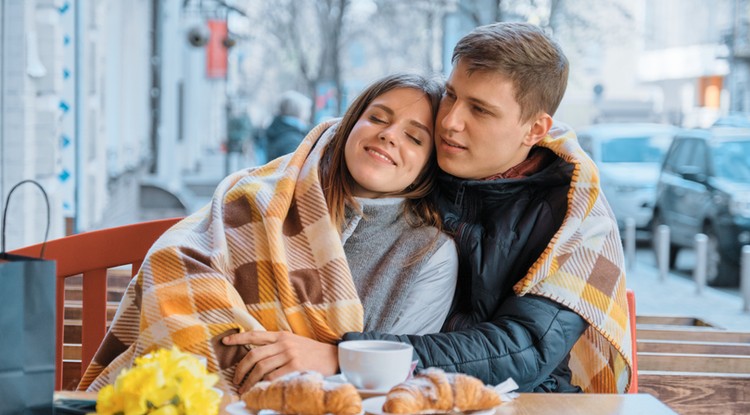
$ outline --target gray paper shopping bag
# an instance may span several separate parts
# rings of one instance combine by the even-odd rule
[[[55,279],[56,271],[55,262],[37,258],[6,254],[5,249],[5,228],[7,209],[6,203],[3,219],[2,252],[0,250],[0,414],[51,414],[54,388],[55,368]],[[8,201],[14,189],[25,181],[18,184],[9,192]],[[32,182],[41,188],[36,182]]]

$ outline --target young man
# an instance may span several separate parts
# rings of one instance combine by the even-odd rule
[[[459,280],[454,304],[441,333],[419,336],[372,333],[347,333],[344,339],[389,339],[412,343],[421,367],[437,366],[446,370],[471,374],[492,385],[512,377],[523,391],[552,392],[625,392],[631,376],[631,356],[622,250],[616,222],[600,190],[596,168],[578,145],[574,133],[553,127],[553,117],[567,86],[568,62],[559,46],[535,26],[521,23],[498,23],[478,28],[460,40],[453,52],[453,67],[437,117],[435,142],[441,173],[437,195],[446,230],[454,236],[460,255]],[[278,353],[271,359],[271,348],[260,348],[243,369],[238,366],[239,379],[255,365],[248,378],[273,377],[295,365],[289,352],[283,365]],[[267,343],[293,343],[288,335],[265,334]],[[315,369],[330,373],[330,359],[317,359]],[[299,345],[297,354],[312,353],[313,347]],[[298,367],[308,366],[298,357]]]

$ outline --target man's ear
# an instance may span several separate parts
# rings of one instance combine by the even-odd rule
[[[525,138],[524,143],[530,147],[537,144],[540,141],[546,136],[553,124],[553,120],[551,116],[546,113],[542,113],[531,124],[529,132]]]

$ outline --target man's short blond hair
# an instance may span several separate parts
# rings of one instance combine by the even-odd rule
[[[466,65],[469,74],[476,71],[498,73],[512,81],[515,98],[521,108],[521,121],[526,122],[543,112],[553,116],[564,95],[567,85],[569,63],[560,46],[537,26],[532,24],[516,22],[502,22],[478,27],[461,39],[454,49],[452,59],[454,66],[460,61]]]

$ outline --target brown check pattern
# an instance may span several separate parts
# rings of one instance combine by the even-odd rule
[[[217,340],[224,332],[250,330],[289,331],[324,342],[333,342],[349,331],[361,331],[363,327],[363,310],[352,279],[339,234],[331,220],[318,175],[318,168],[323,149],[334,129],[330,121],[314,128],[295,152],[261,167],[243,170],[230,175],[219,184],[209,205],[176,224],[162,236],[149,251],[140,270],[128,287],[109,331],[79,385],[79,389],[97,390],[114,381],[120,371],[131,366],[135,358],[161,348],[176,347],[207,358],[209,370],[220,373],[230,386],[235,364],[245,350],[223,346]]]
[[[590,325],[572,350],[570,364],[573,375],[573,383],[592,393],[622,393],[627,390],[632,374],[632,349],[628,318],[623,252],[618,227],[613,213],[602,195],[596,166],[580,147],[572,130],[553,129],[539,145],[553,150],[558,156],[575,165],[571,187],[568,196],[568,211],[562,225],[546,249],[527,274],[514,288],[517,295],[532,294],[544,296],[564,305],[581,315]]]

